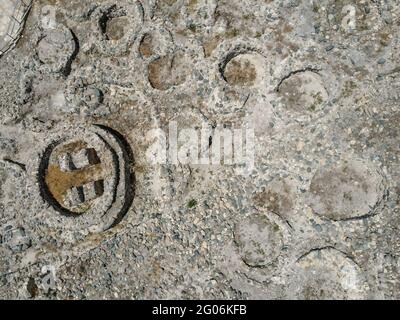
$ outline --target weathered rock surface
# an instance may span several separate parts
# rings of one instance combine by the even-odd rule
[[[0,0],[0,298],[65,299],[122,298],[145,299],[253,299],[400,299],[400,164],[399,160],[400,4],[398,0],[369,1],[249,0],[35,0]]]

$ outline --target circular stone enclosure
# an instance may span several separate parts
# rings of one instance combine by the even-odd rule
[[[224,80],[229,84],[235,86],[245,87],[249,87],[260,86],[264,79],[265,73],[264,60],[263,56],[255,52],[249,52],[247,53],[232,53],[227,56],[224,62],[221,67],[221,73]]]
[[[362,161],[358,160],[353,160],[349,161],[344,161],[319,168],[312,179],[309,190],[308,203],[316,214],[332,220],[345,220],[361,218],[374,215],[377,207],[384,199],[386,192],[384,184],[384,178],[375,170]]]
[[[283,236],[279,226],[265,216],[261,215],[255,215],[245,219],[237,224],[235,228],[235,241],[240,255],[243,261],[246,264],[251,267],[264,267],[274,262],[280,255],[283,245]]]
[[[108,11],[104,13],[99,22],[101,30],[108,40],[119,40],[123,38],[129,29],[129,19],[126,10],[116,6],[112,6]]]
[[[43,36],[38,43],[36,51],[40,62],[46,65],[54,72],[67,72],[73,59],[77,52],[77,43],[73,34],[67,27],[59,27],[56,29],[45,29]]]
[[[294,213],[295,199],[293,188],[289,180],[279,178],[272,181],[265,186],[262,187],[262,189],[255,193],[253,197],[253,205],[260,210],[265,210],[272,213],[276,214],[287,219],[292,217],[293,213]]]
[[[278,96],[283,108],[287,111],[295,114],[310,113],[320,111],[329,98],[329,94],[324,85],[324,81],[320,75],[313,71],[296,71],[289,76],[283,79],[279,85],[277,91]]]
[[[139,55],[144,59],[154,58],[158,56],[161,57],[173,53],[175,47],[171,33],[167,29],[163,28],[154,28],[147,30],[141,35],[138,47]]]
[[[99,38],[97,45],[101,52],[106,55],[125,54],[136,38],[143,24],[143,9],[139,1],[134,1],[130,5],[116,4],[100,6],[93,14],[94,19],[97,20],[96,32]]]
[[[129,209],[134,197],[134,178],[131,168],[133,157],[129,146],[123,137],[117,132],[107,127],[95,125],[89,130],[84,130],[70,135],[66,134],[66,137],[51,144],[45,151],[41,160],[38,173],[38,181],[42,198],[53,207],[53,209],[63,216],[76,219],[76,226],[101,231],[106,230],[120,222]]]
[[[191,64],[190,59],[186,56],[184,52],[179,51],[174,54],[170,54],[159,58],[149,63],[148,68],[148,79],[151,87],[157,90],[165,91],[173,87],[181,85],[186,82],[190,75],[191,71]]]
[[[353,260],[343,253],[333,248],[328,247],[311,251],[299,259],[294,267],[289,286],[290,295],[295,295],[294,299],[313,300],[357,300],[367,298],[369,288],[362,274],[362,270],[359,267]]]

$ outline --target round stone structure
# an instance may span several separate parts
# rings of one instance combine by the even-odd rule
[[[322,167],[315,173],[310,185],[309,204],[315,213],[326,218],[333,220],[347,220],[358,219],[374,215],[378,213],[376,209],[385,198],[386,194],[385,180],[381,173],[372,165],[357,159],[352,159],[348,161],[342,161]]]
[[[320,299],[324,300],[337,299],[341,300],[345,299],[356,300],[365,299],[368,297],[369,287],[360,268],[354,260],[344,253],[332,247],[327,247],[313,250],[298,259],[291,281],[290,289],[297,299],[312,300]]]
[[[255,267],[263,267],[268,265],[275,261],[280,255],[283,244],[283,238],[280,227],[264,215],[256,215],[245,219],[236,225],[235,232],[235,241],[242,259],[248,266]]]
[[[134,194],[134,178],[130,168],[133,161],[132,152],[128,144],[120,134],[112,129],[104,126],[96,125],[90,128],[68,134],[63,138],[49,145],[43,155],[39,166],[38,179],[41,196],[57,212],[63,216],[76,219],[75,225],[81,228],[87,228],[91,231],[104,231],[118,224],[126,214],[133,200]]]

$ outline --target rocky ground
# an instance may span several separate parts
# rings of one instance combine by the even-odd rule
[[[400,78],[400,0],[159,0],[89,0],[34,0],[18,42],[0,57],[0,299],[400,299],[400,197],[399,126]],[[0,13],[0,44],[13,42],[6,38],[11,6],[19,0],[6,0]],[[220,133],[240,133],[245,152],[239,162],[240,145],[235,139],[223,139],[225,158],[207,162],[222,147]],[[198,149],[186,133],[190,128],[204,142]],[[195,161],[199,153],[206,161]]]

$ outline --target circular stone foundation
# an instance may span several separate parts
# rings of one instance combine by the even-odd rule
[[[182,85],[186,81],[190,74],[190,62],[183,52],[177,52],[175,55],[171,54],[157,59],[149,63],[148,70],[148,79],[151,87],[155,89],[164,91],[176,86]]]
[[[333,248],[315,249],[299,259],[293,271],[289,287],[290,295],[295,295],[295,299],[308,300],[349,300],[357,300],[367,298],[369,288],[362,275],[362,271],[354,261],[343,253]]]
[[[143,24],[143,9],[139,1],[134,1],[129,5],[118,4],[110,5],[106,5],[98,7],[93,14],[93,18],[97,20],[97,25],[96,32],[99,38],[97,45],[101,52],[106,55],[125,54],[133,43]]]
[[[371,168],[361,161],[357,160],[345,161],[320,168],[315,174],[311,182],[308,200],[309,204],[315,213],[321,216],[334,220],[346,220],[359,218],[374,215],[377,207],[385,197],[384,179],[376,170]]]
[[[68,28],[64,27],[59,27],[56,29],[49,29],[45,30],[42,38],[39,42],[36,49],[37,55],[41,63],[46,65],[54,72],[64,71],[65,72],[68,68],[77,49],[76,43],[74,37],[72,33]]]
[[[97,231],[103,231],[119,223],[127,212],[133,200],[134,193],[133,186],[133,172],[131,174],[132,154],[128,145],[120,134],[109,128],[102,126],[94,126],[89,130],[69,135],[51,144],[45,151],[41,161],[38,174],[40,191],[43,199],[53,207],[53,209],[64,216],[75,218],[77,227],[90,228]]]
[[[293,191],[293,187],[289,180],[283,179],[275,179],[265,186],[260,190],[254,194],[253,199],[253,205],[260,210],[265,210],[272,213],[276,214],[282,217],[287,219],[292,217],[294,212],[295,200],[295,196]]]
[[[65,96],[68,103],[71,107],[70,112],[78,112],[78,111],[82,114],[95,114],[98,108],[103,104],[105,96],[104,92],[104,88],[99,84],[91,83],[86,79],[79,77],[71,78],[71,79],[65,91]]]
[[[239,251],[239,254],[244,262],[251,267],[264,267],[274,262],[280,255],[283,245],[283,236],[279,226],[265,216],[260,215],[256,215],[243,220],[235,226],[235,242]]]
[[[121,12],[119,16],[118,15],[114,17],[109,17],[109,18],[105,24],[104,31],[105,34],[109,40],[119,40],[123,38],[127,31],[127,25],[129,24],[129,20],[126,16],[126,13]]]
[[[166,29],[162,28],[155,28],[147,30],[143,34],[139,43],[138,48],[139,53],[142,58],[147,59],[165,56],[169,54],[173,53],[175,45],[172,39],[171,33]]]
[[[260,54],[256,53],[245,53],[236,55],[232,54],[226,59],[226,63],[223,67],[222,73],[223,77],[228,84],[236,86],[249,87],[255,86],[260,84],[263,80],[264,74],[264,62],[263,58]]]
[[[329,95],[326,89],[325,89],[323,80],[319,74],[311,71],[294,72],[292,75],[282,80],[277,90],[280,102],[286,110],[295,113],[313,112],[321,110],[324,104],[328,99]]]

